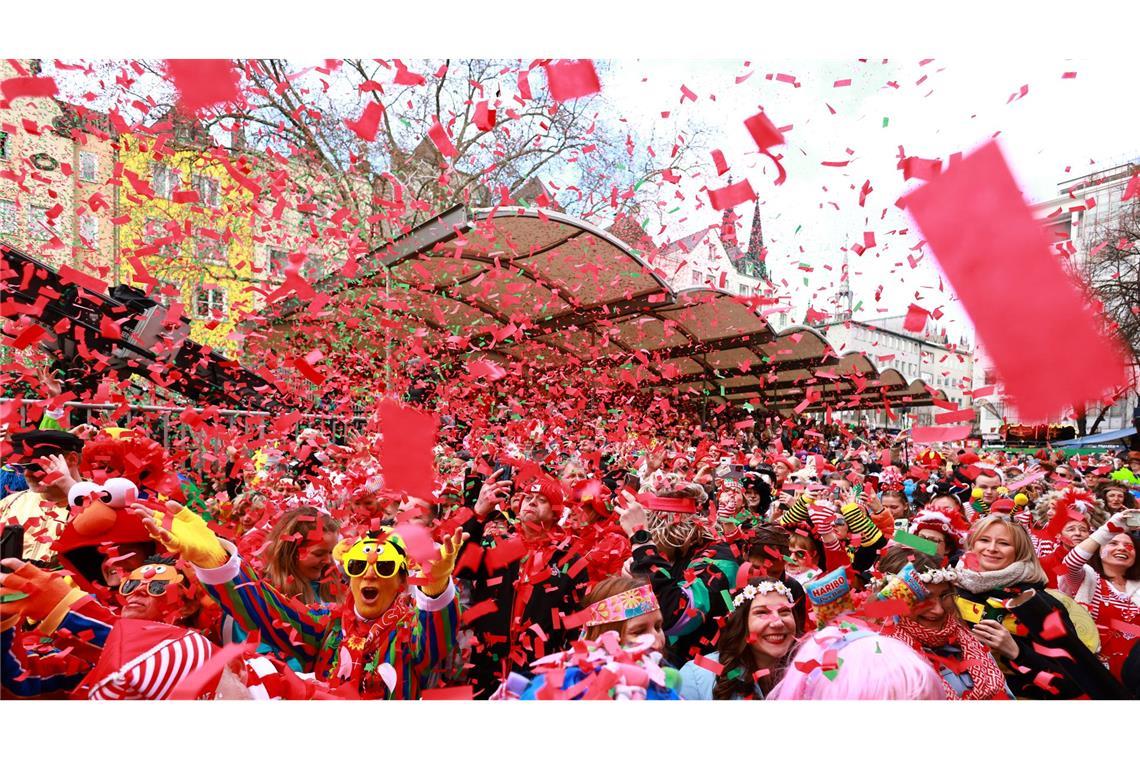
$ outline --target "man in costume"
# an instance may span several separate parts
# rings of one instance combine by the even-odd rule
[[[156,511],[137,508],[156,538],[191,564],[208,594],[249,633],[256,631],[284,659],[294,657],[340,695],[366,699],[415,699],[420,692],[425,675],[455,647],[459,607],[451,577],[458,551],[466,537],[460,530],[446,538],[419,585],[410,585],[408,555],[402,539],[394,533],[367,534],[338,556],[342,569],[350,580],[351,598],[334,608],[311,608],[285,597],[244,562],[232,543],[219,539],[199,516],[174,502],[166,502]]]

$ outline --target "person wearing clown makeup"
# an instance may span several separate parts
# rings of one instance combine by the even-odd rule
[[[124,579],[117,588],[120,608],[117,614],[90,594],[70,583],[63,573],[46,571],[32,564],[13,559],[4,560],[5,573],[0,581],[4,601],[0,605],[3,624],[0,628],[0,654],[3,660],[3,693],[6,698],[66,698],[83,680],[101,658],[108,640],[120,620],[162,624],[174,630],[199,629],[204,621],[196,619],[203,606],[172,557],[150,556]],[[35,621],[35,628],[25,635],[19,625],[26,620]]]
[[[140,504],[135,508],[158,540],[191,564],[210,597],[247,632],[259,631],[262,641],[271,644],[282,659],[294,658],[339,694],[361,699],[416,699],[428,672],[455,647],[459,606],[451,576],[458,551],[466,537],[460,530],[444,540],[421,585],[410,585],[407,549],[395,533],[369,534],[339,552],[338,562],[349,579],[351,596],[337,607],[307,607],[284,596],[243,561],[233,544],[218,538],[198,515],[169,501],[152,513]]]

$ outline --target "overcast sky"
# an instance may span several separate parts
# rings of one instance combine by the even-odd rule
[[[1109,61],[1032,58],[979,63],[962,56],[955,59],[869,61],[771,58],[714,62],[642,60],[619,61],[603,75],[604,95],[634,122],[686,121],[712,132],[711,146],[723,150],[735,180],[748,178],[761,201],[770,268],[778,284],[785,281],[801,314],[810,302],[820,310],[838,282],[844,247],[863,240],[864,231],[874,231],[878,247],[851,259],[853,301],[862,302],[864,318],[904,313],[919,292],[927,309],[952,304],[951,290],[939,291],[938,267],[928,254],[913,270],[906,261],[919,239],[907,216],[893,204],[918,181],[905,181],[897,165],[900,144],[908,155],[946,159],[952,152],[970,152],[995,135],[1030,203],[1054,198],[1058,182],[1140,156],[1140,141],[1135,120],[1121,113],[1120,94],[1135,88],[1135,72]],[[672,238],[720,219],[699,188],[724,186],[727,177],[717,178],[710,162],[703,174],[680,185],[688,200],[671,218],[675,221],[667,236]],[[791,126],[780,149],[789,178],[776,187],[772,161],[759,155],[742,121],[763,108],[777,127]],[[951,305],[943,321],[952,336],[973,333],[961,310]],[[857,200],[866,180],[873,188],[861,209]],[[698,96],[680,103],[682,84]],[[800,87],[776,79],[781,73],[793,76]],[[823,162],[851,161],[845,168],[822,166]],[[873,301],[877,286],[884,285],[880,303]],[[850,86],[835,87],[836,81],[850,79]],[[744,232],[751,216],[745,205]],[[1064,72],[1076,72],[1076,78],[1062,79]],[[804,273],[798,265],[812,266],[814,272]]]
[[[556,8],[521,2],[498,8],[454,0],[434,0],[430,7],[390,5],[370,11],[326,0],[317,14],[271,14],[251,3],[199,0],[195,15],[159,5],[144,14],[105,13],[87,4],[62,0],[72,25],[41,25],[36,7],[19,5],[11,9],[13,27],[22,29],[9,54],[100,58],[276,55],[306,62],[343,55],[416,57],[449,56],[587,57],[614,62],[602,70],[603,99],[641,134],[669,138],[678,128],[702,127],[709,145],[723,150],[736,179],[748,178],[762,201],[770,268],[801,314],[810,302],[820,309],[834,289],[842,261],[841,250],[873,230],[879,246],[852,260],[854,298],[865,317],[901,314],[920,292],[928,310],[952,301],[950,290],[939,291],[938,269],[928,253],[913,270],[905,260],[919,239],[893,203],[909,188],[897,166],[899,144],[909,155],[942,159],[954,152],[969,152],[995,134],[1030,202],[1052,198],[1058,182],[1140,156],[1137,122],[1135,53],[1128,48],[1139,20],[1135,4],[1039,0],[1030,6],[959,0],[950,8],[887,0],[870,5],[828,0],[803,6],[723,0],[707,6],[643,6],[590,0]],[[701,188],[722,186],[709,161],[702,173],[681,183],[682,202],[670,197],[670,239],[718,220]],[[757,154],[742,121],[763,108],[777,126],[792,126],[781,149],[789,179],[777,188],[771,161]],[[951,304],[943,321],[953,336],[972,332],[962,312]],[[874,189],[860,209],[859,190],[868,179]],[[780,73],[794,76],[800,87],[774,79]],[[683,84],[698,98],[680,102]],[[822,161],[845,161],[844,168],[824,167]],[[743,206],[745,233],[751,212]]]

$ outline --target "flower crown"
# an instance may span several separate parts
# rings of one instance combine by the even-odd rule
[[[751,584],[743,588],[733,599],[733,603],[734,609],[739,608],[746,600],[750,601],[758,595],[775,592],[782,594],[790,603],[794,603],[793,597],[791,591],[781,582],[763,581],[757,584]]]
[[[916,574],[916,577],[925,585],[944,583],[954,583],[958,577],[956,571],[951,568],[938,568],[936,569]]]

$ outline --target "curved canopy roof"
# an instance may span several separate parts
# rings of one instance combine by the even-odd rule
[[[838,355],[819,331],[803,325],[776,331],[759,313],[764,299],[736,296],[710,287],[675,291],[621,240],[581,220],[554,212],[522,208],[468,209],[458,205],[379,250],[354,281],[333,276],[315,286],[332,294],[384,288],[399,299],[405,314],[426,326],[442,341],[466,351],[491,352],[546,368],[583,366],[644,388],[676,388],[785,414],[807,411],[919,406],[946,396],[917,380],[910,382],[892,369],[881,373],[863,353]],[[300,310],[300,303],[283,309],[283,317]]]

